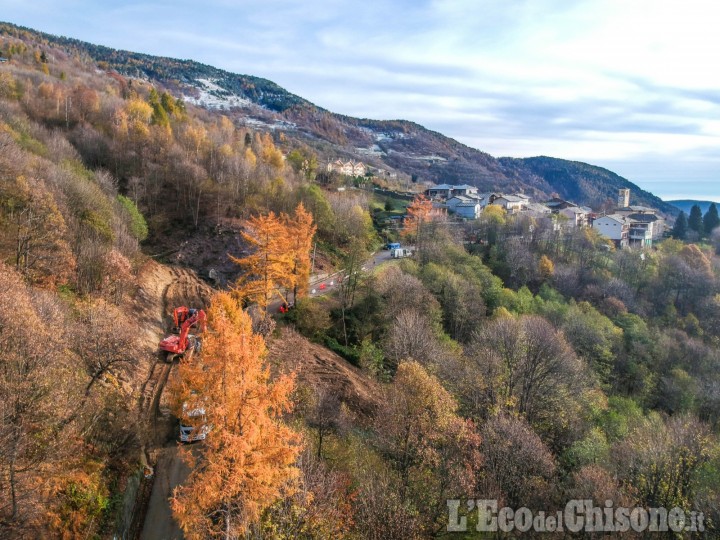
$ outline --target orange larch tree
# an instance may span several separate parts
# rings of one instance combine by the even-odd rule
[[[307,211],[302,202],[295,208],[294,219],[284,215],[293,258],[292,276],[293,298],[295,302],[307,293],[311,270],[311,258],[310,254],[315,233],[317,228],[313,221],[313,215]]]
[[[432,201],[423,195],[417,195],[407,209],[407,215],[404,221],[403,229],[401,234],[405,238],[411,241],[417,241],[419,235],[423,224],[427,222],[431,219],[432,207]]]
[[[235,286],[235,292],[242,298],[255,303],[265,312],[269,303],[278,295],[280,287],[293,283],[292,271],[293,267],[293,255],[285,221],[282,217],[271,213],[254,217],[247,221],[248,232],[242,231],[242,237],[250,245],[252,252],[244,258],[229,257],[245,269],[245,274],[238,279]]]
[[[250,319],[230,293],[218,293],[213,299],[208,314],[208,331],[201,356],[181,361],[178,372],[179,380],[175,387],[176,407],[181,415],[182,404],[190,400],[203,403],[207,424],[213,426],[197,459],[187,450],[183,457],[195,465],[186,483],[175,490],[171,503],[173,511],[188,539],[225,538],[243,537],[252,526],[258,522],[264,510],[284,495],[290,493],[299,473],[294,464],[302,448],[301,437],[283,422],[282,415],[291,409],[290,394],[293,388],[293,378],[283,376],[271,383],[268,370],[263,361],[266,351],[262,337],[253,333]]]

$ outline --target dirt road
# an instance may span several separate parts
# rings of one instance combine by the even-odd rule
[[[153,361],[149,364],[146,378],[141,388],[141,396],[138,403],[138,413],[145,428],[144,439],[150,464],[154,466],[154,475],[141,490],[134,514],[137,521],[133,528],[141,538],[150,540],[182,538],[181,531],[173,519],[168,500],[174,487],[185,481],[189,471],[180,458],[176,441],[177,421],[171,413],[168,398],[164,390],[174,365],[165,363],[164,358],[156,352],[158,341],[168,332],[173,309],[181,305],[203,308],[207,306],[213,290],[190,270],[182,268],[164,266],[151,261],[141,271],[139,277],[140,286],[136,299],[137,309],[144,332],[142,342]]]
[[[176,521],[173,519],[169,504],[169,500],[175,487],[182,484],[186,480],[190,470],[186,463],[181,459],[179,450],[174,442],[161,450],[158,459],[155,469],[155,478],[140,538],[150,540],[158,539],[167,540],[178,540],[183,538],[183,534]]]

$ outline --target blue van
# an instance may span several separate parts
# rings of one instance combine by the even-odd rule
[[[389,243],[387,244],[387,248],[388,250],[399,249],[401,246],[399,242],[392,242],[394,243]]]

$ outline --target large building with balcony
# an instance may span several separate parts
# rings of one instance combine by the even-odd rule
[[[602,235],[616,242],[617,247],[651,247],[653,243],[663,237],[665,226],[665,219],[659,215],[657,210],[649,207],[634,205],[630,205],[630,189],[620,189],[618,193],[618,207],[613,214],[600,217],[593,222],[593,227]]]

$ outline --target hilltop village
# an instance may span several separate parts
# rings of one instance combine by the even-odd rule
[[[444,212],[467,220],[478,219],[487,206],[497,206],[505,210],[508,215],[524,214],[537,219],[551,219],[555,228],[570,227],[589,227],[595,229],[602,236],[613,241],[617,248],[636,247],[651,247],[653,243],[663,237],[665,230],[665,221],[657,209],[630,204],[630,189],[619,189],[616,207],[609,212],[596,212],[592,209],[557,197],[541,202],[534,201],[528,196],[522,193],[506,194],[500,192],[480,193],[476,187],[464,184],[460,185],[441,184],[433,186],[425,190],[425,195],[432,200],[435,211]]]

